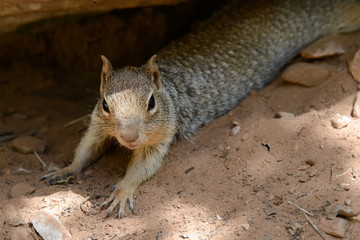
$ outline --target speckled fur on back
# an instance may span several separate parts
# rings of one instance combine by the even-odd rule
[[[271,1],[242,1],[228,7],[216,15],[195,33],[191,33],[184,38],[173,42],[162,50],[158,55],[156,62],[160,71],[163,83],[170,94],[173,103],[177,109],[179,132],[181,136],[187,137],[200,126],[222,115],[236,106],[252,89],[259,89],[274,78],[281,68],[298,53],[301,48],[320,37],[341,31],[351,31],[360,27],[360,1],[322,0],[273,0]]]

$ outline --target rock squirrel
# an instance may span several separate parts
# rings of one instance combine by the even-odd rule
[[[115,189],[102,206],[107,208],[106,215],[112,213],[118,205],[118,217],[124,217],[124,210],[127,200],[132,213],[134,209],[134,193],[140,184],[155,174],[162,164],[171,144],[176,136],[190,138],[196,129],[231,110],[252,90],[260,89],[277,75],[282,67],[296,55],[302,47],[322,36],[345,31],[352,31],[360,28],[360,1],[342,0],[261,0],[259,1],[243,1],[229,5],[206,22],[196,31],[179,40],[174,41],[148,60],[146,64],[140,67],[125,67],[115,71],[109,60],[102,55],[103,66],[101,75],[100,98],[92,113],[90,126],[76,149],[74,159],[69,166],[43,177],[53,184],[68,175],[81,171],[104,153],[110,141],[116,139],[120,144],[132,150],[132,157],[123,180],[117,183]]]

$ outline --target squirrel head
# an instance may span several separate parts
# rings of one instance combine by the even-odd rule
[[[98,107],[98,111],[104,130],[111,136],[116,138],[120,144],[130,149],[135,149],[142,146],[154,145],[163,142],[169,135],[170,130],[166,125],[166,120],[168,117],[166,102],[164,99],[164,91],[160,77],[160,73],[155,62],[156,54],[148,60],[146,64],[140,67],[125,67],[118,70],[114,70],[111,63],[105,56],[101,56],[103,63],[101,76],[100,97]]]

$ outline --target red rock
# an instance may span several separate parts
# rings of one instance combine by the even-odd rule
[[[320,221],[320,225],[322,230],[326,233],[333,236],[337,237],[342,238],[345,236],[345,228],[346,220],[342,218],[337,218],[333,220],[325,219],[327,218],[322,218]]]
[[[26,183],[19,183],[17,184],[16,184],[11,188],[10,195],[11,198],[15,198],[21,196],[28,195],[32,194],[35,190],[35,188],[30,185]]]
[[[342,46],[340,42],[340,36],[338,35],[333,35],[318,40],[313,43],[308,47],[304,49],[301,53],[301,56],[308,59],[316,59],[345,53],[345,51]]]
[[[46,146],[46,142],[43,140],[35,137],[29,136],[22,136],[15,139],[11,142],[11,147],[17,151],[23,153],[32,153],[35,151],[38,153],[43,153],[45,150]]]
[[[329,75],[328,71],[324,65],[305,63],[297,63],[293,65],[292,65],[285,69],[285,70],[281,76],[283,80],[287,82],[301,85],[307,87],[311,87],[319,85],[327,79]]]

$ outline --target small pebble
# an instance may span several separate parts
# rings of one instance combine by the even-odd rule
[[[10,197],[13,198],[19,197],[22,196],[29,195],[35,192],[35,188],[30,185],[27,183],[17,183],[11,188],[10,193]]]
[[[45,211],[39,211],[30,218],[30,221],[37,232],[44,240],[61,240],[66,237],[71,238],[71,234],[70,233],[60,221],[54,216],[50,213]]]
[[[346,183],[342,183],[341,186],[345,191],[351,190],[350,189],[350,184]]]
[[[275,195],[272,200],[271,200],[274,205],[279,206],[283,203],[283,198],[281,196],[277,195]]]
[[[35,137],[29,136],[22,136],[15,139],[11,142],[11,147],[15,150],[21,153],[32,153],[35,151],[38,153],[43,153],[45,150],[46,146],[46,142],[43,140]]]
[[[360,48],[356,53],[352,61],[349,62],[349,69],[352,75],[356,81],[360,83]]]
[[[345,201],[345,205],[350,206],[351,206],[352,202],[350,199],[346,199]]]
[[[312,166],[306,165],[302,165],[304,166],[301,166],[297,169],[300,171],[304,171],[310,168]]]
[[[346,220],[342,218],[337,218],[333,220],[322,218],[320,221],[320,225],[322,230],[326,233],[333,236],[337,237],[342,238],[345,236],[345,226]]]
[[[248,231],[250,229],[250,225],[247,223],[243,224],[240,224],[241,227],[246,231]]]
[[[19,217],[13,217],[15,218],[11,219],[12,220],[8,222],[9,225],[13,227],[16,227],[25,225],[25,224],[24,220]]]
[[[296,84],[307,87],[311,87],[319,85],[323,82],[328,78],[329,74],[328,70],[322,65],[307,63],[298,63],[288,66],[281,76],[283,80],[287,82]]]
[[[284,112],[278,112],[276,113],[275,113],[274,117],[277,118],[285,119],[290,120],[294,119],[295,117],[296,116],[292,113]]]
[[[238,125],[236,126],[234,126],[231,130],[231,136],[233,136],[237,135],[240,131],[240,126]]]
[[[339,129],[346,127],[350,122],[350,118],[346,116],[343,116],[337,113],[331,120],[331,124],[334,128]]]
[[[354,217],[358,215],[358,212],[355,212],[348,208],[345,208],[341,206],[337,205],[335,208],[329,210],[327,214],[327,219],[331,219],[332,220],[336,219],[337,216],[349,217],[350,218]]]
[[[314,166],[316,164],[317,160],[312,159],[308,159],[304,161],[306,162],[304,163],[311,165],[309,166]]]
[[[277,214],[277,209],[274,208],[269,205],[270,206],[266,206],[268,207],[264,210],[267,216],[271,216],[272,215]]]
[[[345,51],[339,40],[339,35],[333,35],[318,40],[313,43],[308,47],[304,49],[301,53],[301,56],[308,59],[315,59],[327,57],[331,56],[345,53]]]
[[[237,135],[240,131],[240,123],[237,121],[233,121],[232,124],[233,122],[233,127],[232,127],[230,135],[233,136]]]

